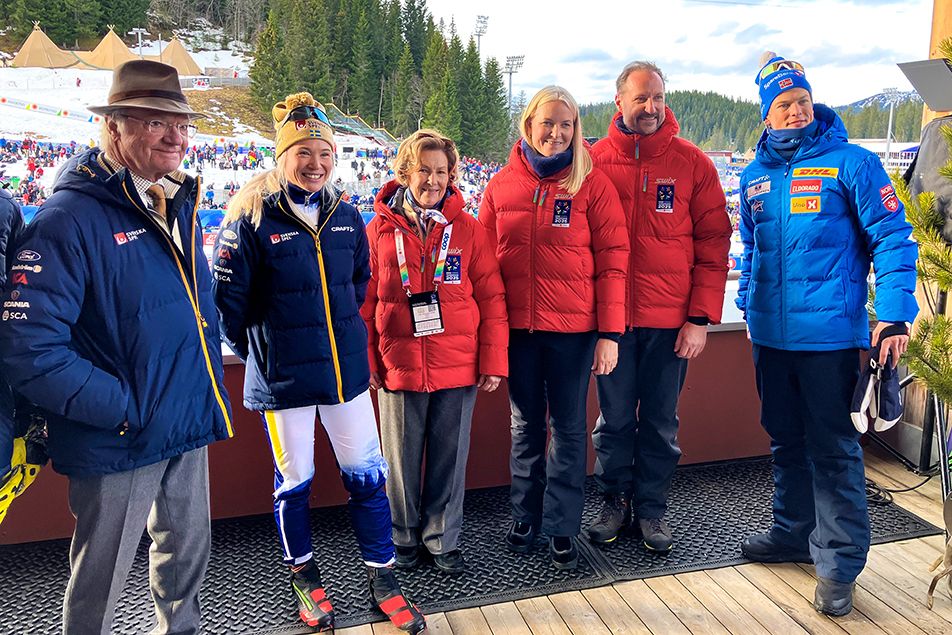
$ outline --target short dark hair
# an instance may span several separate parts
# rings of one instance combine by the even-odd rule
[[[616,93],[620,94],[630,74],[636,71],[647,71],[655,73],[661,78],[663,85],[666,85],[666,78],[660,68],[654,62],[648,61],[633,61],[626,65],[621,72],[616,81]]]

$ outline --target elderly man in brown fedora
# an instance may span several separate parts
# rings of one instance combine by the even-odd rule
[[[76,521],[70,553],[71,576],[64,599],[63,632],[68,635],[109,633],[114,613],[144,528],[153,540],[149,551],[150,583],[157,621],[153,633],[198,633],[200,628],[198,592],[208,564],[210,537],[207,444],[233,435],[228,399],[224,389],[218,327],[195,209],[201,184],[177,170],[194,129],[190,120],[201,115],[189,108],[174,68],[155,62],[136,59],[116,68],[107,105],[90,109],[104,116],[102,145],[73,158],[60,170],[53,193],[26,229],[11,260],[11,275],[3,292],[6,309],[0,321],[0,363],[13,388],[48,412],[48,448],[54,469],[69,478],[69,504]]]

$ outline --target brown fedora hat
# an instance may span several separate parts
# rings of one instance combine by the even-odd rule
[[[181,88],[177,71],[174,67],[158,62],[147,60],[131,60],[120,65],[114,70],[113,81],[109,92],[107,105],[87,108],[93,113],[105,115],[122,108],[144,108],[177,114],[183,114],[193,118],[206,116],[191,109]]]

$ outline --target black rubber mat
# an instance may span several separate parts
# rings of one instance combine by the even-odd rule
[[[740,555],[739,544],[745,536],[768,530],[772,523],[771,502],[773,490],[771,461],[759,459],[680,468],[676,473],[669,501],[669,510],[666,517],[673,529],[675,545],[670,554],[662,555],[646,551],[636,529],[625,533],[608,547],[595,547],[606,561],[609,575],[618,581],[728,566],[748,562]],[[894,504],[869,506],[872,544],[939,534],[941,530]],[[596,517],[602,503],[593,480],[589,479],[582,526],[588,526]]]
[[[546,543],[540,538],[530,555],[511,554],[504,549],[503,540],[509,519],[508,487],[467,492],[461,542],[468,569],[459,577],[445,576],[430,562],[411,572],[397,572],[406,593],[426,611],[436,612],[604,585],[616,581],[743,563],[738,546],[743,536],[769,528],[772,485],[769,461],[758,460],[682,468],[676,474],[668,517],[675,531],[676,549],[666,557],[647,553],[634,534],[624,535],[612,548],[595,548],[580,540],[580,567],[574,572],[558,572],[549,563]],[[298,623],[286,570],[280,563],[280,553],[271,515],[214,522],[211,564],[202,592],[203,634],[287,634],[311,632]],[[0,631],[3,635],[59,633],[60,606],[68,574],[68,540],[0,547],[0,587],[5,592],[0,608]],[[314,510],[312,518],[318,560],[341,627],[383,619],[370,605],[365,574],[345,507]],[[143,540],[124,592],[119,601],[113,632],[124,634],[148,633],[153,622],[147,572],[147,542]],[[870,507],[874,543],[937,534],[940,530],[895,505]],[[598,511],[599,497],[590,478],[584,524],[588,524]]]

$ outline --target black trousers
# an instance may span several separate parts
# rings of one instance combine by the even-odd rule
[[[510,332],[509,357],[509,389],[512,413],[511,425],[512,445],[510,465],[512,479],[511,498],[513,520],[531,523],[548,536],[576,536],[581,528],[587,450],[586,402],[597,335],[593,332],[577,333],[531,332],[515,329]],[[551,427],[551,441],[546,442]]]
[[[677,439],[679,424],[677,408],[687,369],[687,360],[678,357],[673,350],[680,329],[636,328],[623,335],[619,343],[618,365],[611,374],[596,377],[601,412],[593,433],[593,442],[596,454],[595,478],[603,492],[611,494],[632,493],[633,508],[638,518],[662,518],[667,510],[667,498],[681,454]]]

